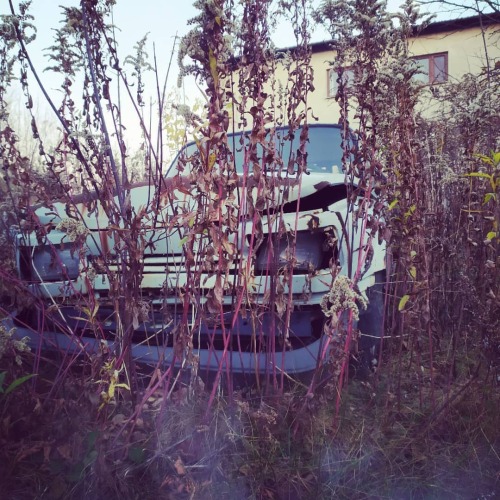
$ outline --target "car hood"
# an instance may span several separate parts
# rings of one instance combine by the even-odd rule
[[[36,216],[42,225],[57,224],[62,220],[71,216],[83,219],[87,227],[94,230],[108,228],[110,222],[103,205],[95,193],[88,195],[78,195],[73,197],[73,205],[55,201],[51,206],[38,206],[35,211]],[[345,184],[345,175],[339,173],[323,174],[313,173],[302,175],[300,179],[292,178],[277,179],[273,182],[274,196],[270,196],[270,199],[283,200],[283,193],[287,193],[286,202],[292,202],[304,197],[309,196],[330,186]],[[162,208],[163,216],[175,213],[175,205],[189,203],[197,192],[196,184],[189,181],[187,177],[176,177],[165,179],[160,192],[160,201]],[[147,215],[152,213],[155,205],[158,201],[158,197],[155,198],[155,188],[147,183],[134,184],[130,191],[130,205],[135,213]],[[240,196],[244,189],[258,184],[254,176],[249,176],[245,183],[240,176],[239,184]],[[252,191],[252,197],[256,200],[255,187]],[[117,195],[114,200],[117,204]]]

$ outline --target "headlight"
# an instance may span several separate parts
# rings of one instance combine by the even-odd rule
[[[79,262],[78,252],[72,252],[72,248],[66,248],[62,249],[57,246],[43,245],[45,246],[27,247],[23,249],[21,263],[21,273],[23,278],[33,281],[63,281],[76,279],[79,274]]]
[[[325,234],[321,233],[312,233],[307,231],[296,232],[296,240],[294,245],[293,237],[289,234],[284,235],[280,238],[266,235],[262,243],[257,252],[255,264],[255,274],[277,271],[292,263],[294,271],[300,273],[307,273],[313,270],[320,269],[327,266],[329,257],[325,251]]]

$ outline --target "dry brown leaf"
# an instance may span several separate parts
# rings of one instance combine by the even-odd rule
[[[51,445],[50,444],[46,444],[43,448],[44,462],[49,462],[50,457],[50,453],[52,449]]]
[[[56,448],[58,452],[61,456],[62,457],[67,460],[71,460],[71,448],[69,444],[67,442],[66,444],[59,446]]]
[[[163,488],[165,486],[170,486],[177,481],[173,476],[169,475],[167,475],[163,481],[160,487],[161,488]]]
[[[123,424],[126,419],[126,416],[123,414],[119,413],[115,415],[112,420],[112,424],[116,426]]]
[[[187,472],[185,467],[183,463],[181,458],[180,457],[175,461],[174,466],[174,467],[178,475],[182,476],[186,474]]]

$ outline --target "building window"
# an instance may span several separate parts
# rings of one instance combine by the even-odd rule
[[[433,54],[415,57],[413,59],[417,64],[419,72],[414,77],[415,81],[424,85],[429,84],[442,83],[447,81],[448,77],[448,53],[439,53],[437,54]]]
[[[338,72],[333,69],[328,69],[328,88],[327,97],[332,98],[336,96],[338,89]],[[343,78],[344,84],[347,89],[353,85],[354,81],[354,68],[345,68],[343,71]]]

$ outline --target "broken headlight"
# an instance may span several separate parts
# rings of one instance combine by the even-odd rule
[[[78,253],[69,248],[62,248],[57,246],[45,245],[33,247],[27,247],[22,250],[21,261],[20,265],[21,269],[21,274],[23,278],[31,281],[60,281],[73,280],[77,278],[79,274],[79,258]]]
[[[261,245],[257,251],[255,263],[255,274],[261,274],[278,271],[289,265],[293,268],[294,272],[303,273],[307,273],[327,266],[328,257],[325,253],[325,235],[322,233],[312,233],[308,231],[298,231],[295,240],[291,234],[286,234],[280,237],[276,235],[266,235]]]

